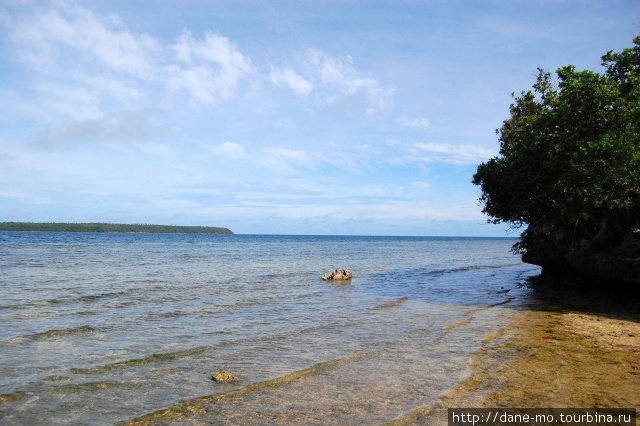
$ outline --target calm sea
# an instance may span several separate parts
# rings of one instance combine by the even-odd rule
[[[419,407],[431,404],[456,387],[470,374],[472,354],[488,343],[487,336],[516,321],[526,278],[539,272],[538,268],[523,263],[509,251],[514,239],[382,237],[212,235],[0,232],[0,424],[110,424],[135,418],[182,402],[180,422],[317,424],[378,423],[401,417]],[[355,278],[347,285],[322,281],[321,274],[337,267],[351,267]],[[213,372],[225,369],[241,379],[233,384],[217,384],[210,379]]]

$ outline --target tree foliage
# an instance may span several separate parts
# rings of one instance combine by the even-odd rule
[[[490,216],[493,223],[508,222],[517,226],[532,225],[552,219],[576,228],[588,229],[590,224],[606,219],[623,227],[640,226],[640,36],[634,39],[634,46],[619,52],[610,51],[601,57],[605,72],[577,71],[573,65],[558,68],[555,82],[550,73],[540,69],[532,89],[513,97],[515,101],[510,107],[510,116],[497,131],[500,143],[500,155],[478,166],[472,182],[482,188],[480,200],[484,204],[483,212]]]

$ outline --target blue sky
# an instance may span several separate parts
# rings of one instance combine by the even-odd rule
[[[488,225],[477,201],[479,190],[470,183],[477,164],[497,154],[498,143],[495,131],[507,117],[512,93],[528,89],[534,81],[537,66],[551,71],[566,64],[599,71],[601,54],[629,47],[640,30],[640,1],[599,1],[143,1],[37,2],[4,0],[0,10],[0,221],[46,221],[144,223],[225,226],[238,233],[507,236],[507,227]]]

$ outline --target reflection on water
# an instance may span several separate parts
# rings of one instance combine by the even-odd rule
[[[4,423],[86,423],[107,424],[139,418],[155,422],[206,421],[251,424],[280,422],[314,424],[377,423],[402,418],[420,407],[432,405],[471,376],[476,351],[504,343],[504,331],[520,319],[529,296],[521,283],[539,269],[521,263],[509,250],[513,240],[499,239],[131,234],[0,233],[0,268],[4,275],[0,284],[0,355],[0,416]],[[350,285],[334,285],[320,279],[323,273],[337,267],[350,267],[355,273]],[[222,368],[241,378],[231,385],[212,382],[211,373]]]

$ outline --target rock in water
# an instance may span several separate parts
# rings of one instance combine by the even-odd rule
[[[238,377],[237,377],[230,373],[225,370],[220,370],[218,371],[212,375],[212,380],[218,383],[230,383],[234,382],[238,380]]]
[[[322,277],[323,280],[327,280],[344,281],[352,279],[352,273],[351,269],[347,268],[342,269],[336,269],[336,270],[325,273]]]

